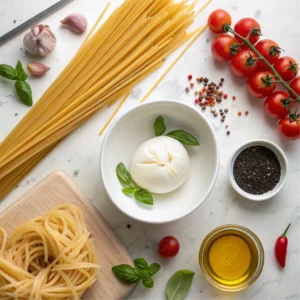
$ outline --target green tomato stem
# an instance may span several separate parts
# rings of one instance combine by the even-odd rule
[[[298,94],[286,83],[276,70],[262,54],[256,49],[254,45],[253,46],[249,40],[250,35],[249,35],[245,38],[239,34],[235,32],[232,28],[228,26],[227,28],[229,32],[230,32],[237,36],[258,56],[258,60],[259,59],[263,60],[266,64],[272,71],[276,76],[278,79],[277,83],[278,82],[281,83],[284,87],[296,97],[297,101],[300,101]]]

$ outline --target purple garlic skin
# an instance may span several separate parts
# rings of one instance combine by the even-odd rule
[[[42,76],[51,68],[41,63],[37,62],[30,62],[29,64],[28,62],[27,68],[30,73],[35,76]]]
[[[54,49],[56,44],[56,38],[49,26],[45,25],[37,25],[32,27],[30,32],[26,33],[24,37],[23,42],[25,49],[31,54],[39,56],[46,56],[51,53]]]
[[[60,21],[63,24],[69,27],[69,29],[78,34],[82,34],[86,30],[87,26],[87,21],[86,17],[81,14],[77,13],[74,13],[67,16],[67,17]]]

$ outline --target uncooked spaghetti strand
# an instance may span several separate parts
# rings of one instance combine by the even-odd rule
[[[196,17],[212,2],[212,0],[208,0],[195,14],[195,18]]]
[[[140,103],[143,103],[149,96],[158,85],[164,78],[168,73],[180,59],[190,47],[196,40],[205,30],[207,27],[207,25],[203,26],[205,27],[200,27],[198,31],[188,44],[178,56],[174,61],[166,70],[161,76],[155,83],[141,100]]]

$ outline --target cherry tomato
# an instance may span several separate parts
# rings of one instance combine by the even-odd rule
[[[290,84],[290,86],[300,97],[300,76],[296,77]],[[291,97],[294,98],[295,98],[294,94],[290,93]]]
[[[278,118],[280,119],[286,117],[288,114],[288,110],[282,105],[281,100],[285,99],[289,97],[288,94],[282,91],[276,91],[274,92],[266,98],[264,105],[265,110],[268,115],[274,117],[274,118]]]
[[[247,36],[251,29],[253,31],[250,36],[249,41],[253,44],[255,44],[259,39],[261,34],[260,29],[261,29],[259,23],[255,20],[252,18],[242,18],[235,24],[234,28],[235,32],[242,36],[243,37],[247,37]],[[235,36],[235,39],[240,43],[244,42],[237,36]],[[247,45],[244,45],[243,48],[248,48]]]
[[[230,26],[232,21],[231,18],[230,14],[226,11],[222,9],[216,9],[218,10],[214,10],[209,16],[208,21],[208,26],[210,30],[214,33],[218,34],[223,33],[223,27],[226,23]]]
[[[272,74],[266,71],[262,71],[254,74],[250,77],[249,77],[247,82],[248,90],[250,94],[258,98],[263,98],[271,94],[274,90],[276,86],[277,85],[271,81]]]
[[[258,66],[258,62],[254,59],[257,57],[255,53],[249,50],[243,50],[235,55],[232,59],[231,62],[231,69],[236,75],[240,76],[247,77],[253,74],[257,71]]]
[[[171,236],[165,236],[160,242],[158,246],[158,251],[161,256],[166,258],[170,258],[174,257],[178,254],[180,246],[178,241],[175,237]]]
[[[214,58],[220,61],[230,61],[232,58],[240,49],[239,45],[235,39],[231,36],[227,34],[221,34],[215,38],[211,46],[211,51]]]
[[[255,47],[268,61],[269,63],[273,65],[278,59],[281,53],[280,48],[277,43],[272,40],[268,39],[265,39],[258,42]],[[258,65],[258,69],[264,71],[269,70],[269,68],[263,60],[259,60]]]
[[[280,120],[279,125],[278,123],[278,128],[282,135],[288,138],[288,139],[292,139],[295,140],[300,138],[300,118],[298,117],[294,120],[291,121],[288,117],[285,118]]]
[[[298,73],[298,65],[294,59],[290,57],[286,56],[279,58],[276,62],[274,66],[276,70],[279,74],[285,81],[289,81],[296,77]]]

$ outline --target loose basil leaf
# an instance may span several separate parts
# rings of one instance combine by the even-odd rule
[[[119,163],[116,168],[116,173],[118,178],[121,183],[121,184],[126,185],[130,185],[131,181],[131,177],[130,174],[123,163]]]
[[[154,284],[153,280],[151,279],[153,278],[146,278],[148,279],[144,279],[142,282],[145,287],[149,288],[153,288]]]
[[[15,85],[16,93],[21,102],[29,106],[32,106],[33,102],[32,101],[32,93],[30,85],[25,81],[16,80]]]
[[[142,189],[138,190],[135,194],[135,197],[136,201],[149,205],[153,205],[153,199],[152,194],[148,191],[144,189]]]
[[[195,137],[183,130],[175,130],[168,133],[167,136],[171,137],[177,140],[183,144],[192,146],[196,146],[200,145],[198,141]]]
[[[153,263],[149,266],[148,271],[151,275],[152,276],[157,273],[160,269],[161,268],[159,264],[157,263]]]
[[[112,267],[112,268],[113,273],[115,274],[117,278],[126,283],[130,284],[138,282],[141,279],[139,270],[138,269],[126,264],[123,264]]]
[[[19,61],[18,61],[15,69],[17,77],[18,80],[25,81],[28,77],[28,76],[24,69],[23,68],[22,63]]]
[[[17,78],[17,74],[16,70],[12,67],[8,65],[4,64],[0,64],[0,76],[1,76],[7,79],[12,80],[16,80]]]
[[[145,259],[141,258],[138,258],[134,260],[136,267],[140,270],[147,270],[148,268],[148,264]]]
[[[136,191],[136,189],[131,187],[127,188],[123,188],[122,191],[125,195],[130,196],[134,195],[134,194]]]
[[[179,270],[172,275],[168,282],[166,290],[168,300],[182,300],[188,293],[195,273],[189,270]]]
[[[165,132],[166,128],[165,123],[164,125],[164,120],[162,116],[158,116],[154,123],[155,136],[160,136]]]

